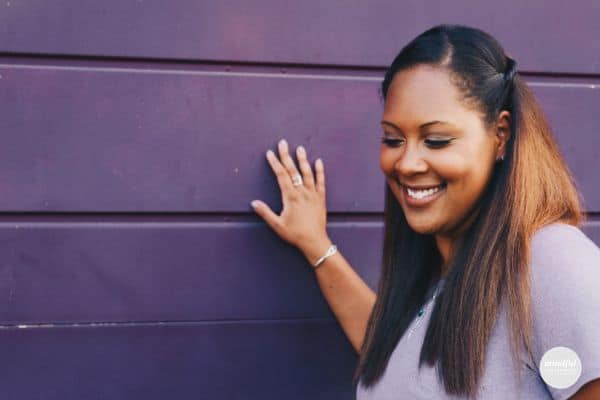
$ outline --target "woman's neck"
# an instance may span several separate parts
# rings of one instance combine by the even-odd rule
[[[478,204],[468,217],[461,222],[452,232],[437,234],[435,236],[436,243],[443,260],[441,271],[441,277],[443,278],[448,274],[449,260],[452,258],[454,249],[458,246],[458,242],[462,239],[467,229],[472,225],[480,210],[482,204]]]
[[[453,241],[446,237],[436,235],[435,240],[436,238],[436,243],[439,251],[442,257],[442,264],[440,270],[441,278],[445,278],[448,272],[448,264],[451,254]]]

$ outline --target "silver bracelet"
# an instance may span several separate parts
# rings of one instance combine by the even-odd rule
[[[332,244],[328,249],[324,256],[323,256],[318,260],[316,262],[313,266],[315,269],[321,265],[325,260],[326,259],[331,256],[337,252],[337,246],[334,244]]]

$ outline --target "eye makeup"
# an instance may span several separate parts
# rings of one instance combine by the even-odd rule
[[[387,145],[385,146],[392,147],[398,147],[400,142],[403,140],[401,139],[394,139],[383,137],[381,139],[382,144],[383,143]]]
[[[449,144],[453,139],[433,140],[427,139],[424,141],[429,147],[436,148],[440,148],[445,146]]]
[[[426,139],[424,141],[427,146],[433,149],[443,148],[448,145],[451,141],[456,138],[449,138],[451,139],[436,140]],[[394,148],[400,146],[404,140],[402,139],[398,139],[390,138],[383,136],[380,141],[387,146]]]

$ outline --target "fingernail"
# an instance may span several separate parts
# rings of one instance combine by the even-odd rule
[[[256,208],[258,204],[259,203],[255,200],[251,202],[250,201],[250,205],[254,208]]]

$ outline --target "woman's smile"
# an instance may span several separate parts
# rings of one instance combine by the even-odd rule
[[[447,183],[442,183],[440,185],[423,190],[416,190],[404,185],[401,185],[404,200],[407,205],[411,207],[420,208],[428,206],[441,196],[443,196],[446,191]]]

